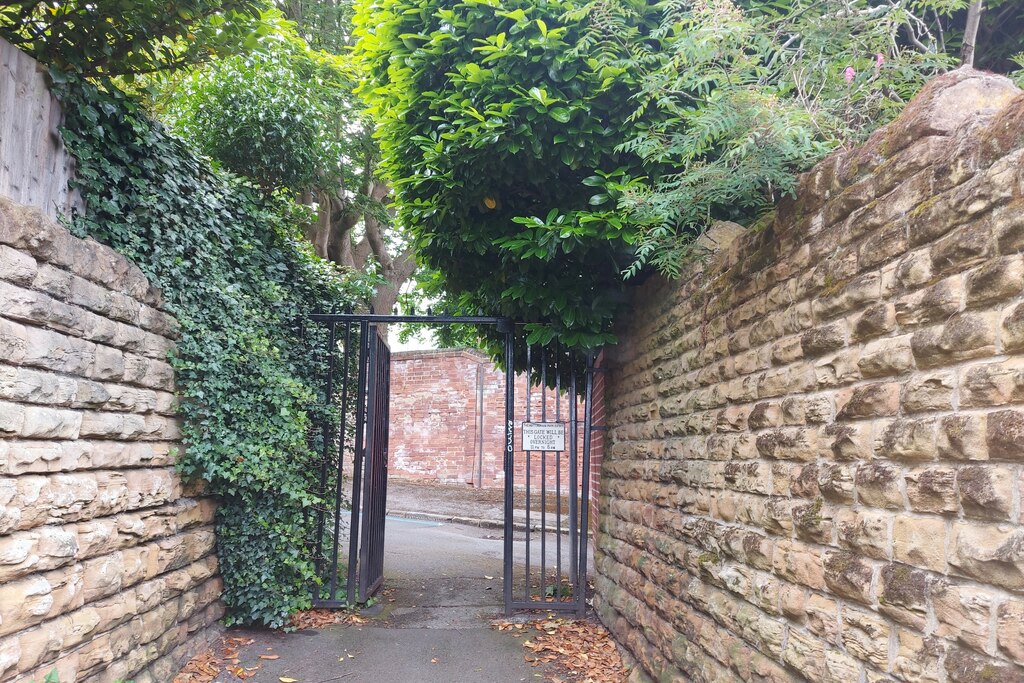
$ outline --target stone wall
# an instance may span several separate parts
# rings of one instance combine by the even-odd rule
[[[56,667],[63,683],[133,678],[138,683],[171,681],[180,661],[201,645],[222,613],[212,525],[213,502],[185,491],[173,467],[180,435],[175,409],[173,373],[165,358],[173,344],[175,320],[160,310],[160,297],[137,268],[115,252],[90,240],[79,240],[37,210],[0,198],[0,681],[38,681]]]
[[[82,207],[81,195],[69,189],[69,181],[73,174],[74,160],[65,148],[59,130],[62,114],[59,103],[49,90],[43,66],[0,37],[0,194],[23,204],[36,207],[52,218]]]
[[[1024,96],[1005,79],[960,70],[931,82],[899,120],[872,136],[862,148],[834,155],[801,178],[797,195],[758,230],[750,230],[674,283],[650,282],[639,292],[614,354],[608,388],[609,444],[604,463],[597,558],[599,614],[637,661],[632,680],[692,681],[892,681],[1005,682],[1024,680],[1024,258]]]

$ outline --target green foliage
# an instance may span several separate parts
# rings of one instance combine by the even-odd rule
[[[216,520],[218,549],[229,621],[281,626],[290,612],[309,606],[313,567],[306,545],[312,533],[305,512],[318,502],[313,485],[315,455],[307,441],[311,408],[316,402],[316,367],[300,338],[299,320],[311,310],[349,304],[369,294],[360,280],[343,277],[329,264],[315,257],[297,228],[306,218],[288,199],[268,195],[237,177],[215,172],[183,142],[150,120],[120,92],[71,78],[58,87],[66,115],[63,137],[77,161],[77,185],[86,201],[89,213],[74,217],[73,229],[110,245],[134,261],[163,292],[167,307],[180,323],[180,338],[171,361],[175,370],[185,446],[178,467],[187,478],[205,480],[220,502]]]
[[[592,347],[610,340],[611,323],[623,304],[626,281],[652,269],[675,276],[692,252],[694,238],[716,219],[751,221],[794,186],[796,174],[839,145],[851,144],[891,118],[926,79],[952,61],[925,40],[928,30],[908,32],[916,3],[894,0],[883,7],[861,0],[836,5],[809,0],[729,1],[564,0],[368,0],[357,10],[357,54],[370,81],[362,91],[379,126],[385,173],[396,189],[400,220],[413,232],[421,259],[437,274],[433,291],[452,311],[508,315],[529,322],[533,342],[558,338],[569,346]]]
[[[353,177],[343,177],[353,164],[342,161],[359,155],[367,137],[361,113],[354,106],[352,91],[355,85],[341,58],[309,50],[301,40],[282,35],[264,45],[261,51],[218,61],[175,82],[162,115],[173,128],[230,171],[252,179],[268,190],[287,188],[296,192],[341,184],[354,184]]]
[[[378,128],[384,159],[383,170],[395,189],[399,222],[413,231],[419,260],[443,275],[442,290],[430,292],[454,313],[504,315],[528,322],[534,342],[557,334],[568,344],[593,347],[611,339],[607,333],[622,296],[621,270],[631,262],[630,235],[613,211],[593,210],[591,200],[596,193],[583,182],[601,169],[625,168],[640,172],[639,158],[614,149],[629,133],[630,95],[636,88],[629,75],[574,51],[580,36],[580,25],[559,18],[576,3],[559,0],[449,3],[440,1],[386,0],[365,4],[357,11],[358,54],[371,81],[363,90]],[[516,217],[564,216],[560,226],[516,224]]]
[[[850,146],[863,140],[871,131],[891,120],[926,80],[954,62],[940,53],[925,29],[914,41],[928,40],[931,47],[923,51],[899,39],[915,2],[873,7],[866,3],[850,3],[849,11],[807,0],[778,3],[747,2],[747,12],[727,0],[696,3],[662,2],[659,26],[652,32],[618,33],[618,37],[634,47],[626,58],[608,55],[606,61],[637,75],[641,84],[633,120],[643,124],[619,148],[640,155],[647,167],[669,165],[673,170],[660,176],[608,179],[619,208],[638,231],[636,258],[625,274],[633,277],[648,265],[673,278],[692,254],[693,240],[714,220],[752,221],[782,196],[794,192],[797,174],[837,147]],[[605,17],[590,24],[588,35],[606,35],[610,25]],[[601,2],[591,2],[580,15],[591,17]],[[618,5],[610,14],[629,12]]]
[[[257,45],[262,37],[272,33],[279,13],[262,13],[265,3],[260,0],[123,0],[49,2],[42,0],[15,0],[0,5],[0,35],[46,64],[60,71],[75,72],[88,76],[110,76],[146,73],[188,65]]]

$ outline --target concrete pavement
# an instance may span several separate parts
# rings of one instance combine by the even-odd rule
[[[385,562],[387,594],[366,624],[291,633],[234,629],[228,635],[252,637],[255,641],[239,653],[241,666],[263,666],[250,681],[257,683],[278,683],[283,677],[306,683],[508,683],[543,680],[543,670],[525,662],[521,640],[490,628],[490,621],[502,615],[502,536],[482,528],[389,517],[386,528],[387,541]],[[259,660],[259,654],[279,654],[279,660]],[[236,679],[224,673],[216,681],[225,683]]]

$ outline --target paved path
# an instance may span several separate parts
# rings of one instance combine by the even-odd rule
[[[229,634],[255,638],[255,642],[240,653],[242,666],[264,665],[250,681],[257,683],[278,683],[282,676],[304,683],[509,683],[543,680],[542,670],[525,663],[521,640],[490,628],[490,621],[502,615],[502,542],[500,534],[480,528],[391,517],[387,521],[386,587],[389,591],[379,614],[363,625],[290,633],[232,629]],[[278,654],[281,659],[259,662],[259,654]],[[223,675],[218,681],[235,680]]]

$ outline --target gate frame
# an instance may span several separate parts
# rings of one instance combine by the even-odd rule
[[[353,323],[359,325],[360,353],[357,386],[358,401],[365,400],[369,382],[365,365],[366,339],[371,329],[379,330],[378,326],[402,323],[432,325],[461,324],[492,325],[505,336],[505,440],[503,464],[504,478],[503,575],[504,610],[507,615],[522,609],[543,609],[549,611],[571,611],[582,617],[586,608],[590,498],[591,433],[595,428],[592,423],[594,374],[601,370],[596,367],[597,351],[592,349],[586,356],[584,433],[580,465],[582,492],[573,487],[572,504],[582,505],[578,519],[572,513],[569,533],[572,546],[570,574],[574,590],[571,602],[549,602],[538,600],[515,601],[513,595],[515,413],[515,322],[509,317],[433,315],[391,315],[368,313],[315,313],[305,316],[309,321],[328,325],[330,344],[326,388],[330,401],[335,365],[336,325],[346,323],[346,342]],[[355,584],[363,585],[364,581],[351,557],[361,557],[353,519],[350,543],[347,589],[349,601],[320,600],[316,589],[313,596],[314,607],[341,607],[353,604]],[[357,407],[356,451],[368,449],[362,433],[369,410],[359,419],[361,411]],[[338,479],[335,506],[340,504],[341,496],[344,444],[342,440],[337,459]],[[577,416],[576,411],[577,397],[572,395],[570,424],[573,437],[572,449],[576,449]],[[353,509],[361,503],[358,490],[362,474],[356,466],[353,471]],[[332,597],[337,579],[337,560],[335,556],[331,579]],[[327,459],[329,450],[325,440],[323,457]],[[374,593],[380,585],[378,581],[370,590]],[[527,382],[531,382],[528,367]],[[364,600],[371,596],[359,595]],[[528,459],[531,452],[524,451]]]

